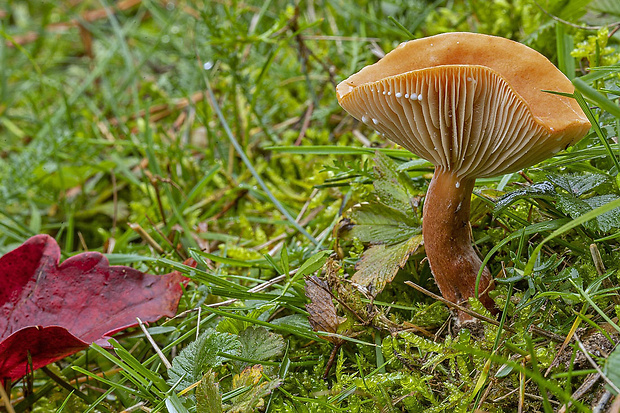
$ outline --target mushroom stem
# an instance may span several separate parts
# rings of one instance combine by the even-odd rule
[[[443,296],[450,301],[461,304],[467,302],[468,298],[474,296],[476,278],[482,263],[472,246],[469,223],[471,195],[475,182],[475,178],[460,178],[452,173],[437,167],[428,189],[424,203],[423,218],[423,232],[425,249],[434,278]],[[488,291],[494,287],[490,271],[485,267],[482,274],[479,285],[479,299],[488,310],[495,311],[494,303],[488,295]],[[471,320],[471,316],[464,313],[459,313],[459,321]]]

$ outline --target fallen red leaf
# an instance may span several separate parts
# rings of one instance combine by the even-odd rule
[[[108,347],[107,341],[114,333],[137,324],[136,316],[145,322],[155,321],[164,316],[173,317],[183,290],[180,283],[187,279],[177,272],[159,276],[145,274],[133,268],[122,266],[110,266],[104,255],[96,252],[85,252],[72,257],[59,264],[60,250],[55,240],[47,235],[38,235],[27,240],[24,244],[0,258],[0,381],[21,378],[28,370],[28,354],[34,370],[86,348],[93,342]]]

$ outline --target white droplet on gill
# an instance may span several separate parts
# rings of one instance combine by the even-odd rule
[[[402,95],[402,93],[398,92],[394,94],[396,95],[395,96],[398,98],[400,98]]]
[[[373,118],[372,117],[372,122],[376,125],[379,123],[377,119]]]
[[[361,119],[363,123],[367,123],[368,122],[368,118],[366,116],[362,116],[362,119]]]

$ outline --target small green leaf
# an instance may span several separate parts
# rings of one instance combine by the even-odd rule
[[[280,260],[280,264],[282,268],[284,274],[288,274],[290,272],[289,259],[287,249],[285,244],[282,249]]]
[[[263,397],[268,395],[282,383],[278,380],[260,382],[263,375],[263,370],[261,365],[256,365],[248,368],[233,377],[232,384],[233,389],[240,389],[247,388],[250,389],[237,396],[232,399],[232,407],[225,410],[230,413],[248,413],[256,411],[257,408],[264,406],[264,402]]]
[[[399,172],[397,164],[387,156],[377,151],[375,158],[375,169],[379,178],[375,180],[373,184],[377,196],[380,202],[385,205],[395,209],[406,215],[410,215],[412,211],[412,207],[411,202],[413,190],[410,177],[404,172]]]
[[[280,355],[283,353],[285,345],[284,339],[280,335],[272,333],[262,326],[250,327],[240,333],[238,339],[241,344],[240,356],[247,359],[262,360],[267,360]]]
[[[227,359],[221,356],[217,356],[219,352],[224,353],[238,355],[240,350],[241,344],[233,334],[218,332],[212,329],[208,329],[196,339],[180,352],[180,354],[173,359],[172,366],[168,371],[169,378],[168,383],[175,384],[180,381],[176,389],[182,389],[186,388],[200,380],[203,374],[207,369],[221,365]]]
[[[560,194],[558,197],[558,207],[572,218],[576,218],[584,214],[618,199],[616,195],[611,194],[596,196],[585,199],[580,199],[573,196]],[[584,222],[584,226],[591,230],[598,230],[606,232],[614,228],[620,228],[620,208],[615,208],[596,217],[595,220]]]
[[[494,210],[494,214],[496,214],[513,203],[521,199],[539,198],[541,199],[552,200],[558,195],[553,185],[549,182],[545,181],[512,191],[501,197],[497,201]]]
[[[219,386],[215,379],[215,375],[210,369],[203,377],[196,390],[196,398],[197,402],[196,407],[196,413],[222,413],[222,398],[219,390]]]
[[[421,229],[411,217],[381,203],[373,201],[356,206],[346,214],[345,218],[342,222],[339,231],[339,236],[345,239],[351,240],[355,238],[364,243],[377,244],[394,244],[406,241],[416,235],[421,233]]]
[[[381,244],[372,246],[363,253],[362,257],[356,266],[356,271],[352,278],[353,281],[367,288],[370,293],[375,296],[382,291],[386,284],[394,278],[400,268],[404,267],[410,255],[414,253],[423,243],[422,235],[417,235],[404,242],[392,245]]]
[[[295,275],[295,278],[298,278],[302,276],[308,275],[316,271],[322,267],[325,263],[329,252],[327,251],[320,251],[312,256],[302,264]]]
[[[551,182],[576,196],[581,196],[607,183],[611,183],[611,179],[606,174],[588,173],[586,174],[567,174],[563,175],[557,174],[550,174],[548,177]]]
[[[506,377],[513,371],[513,367],[506,364],[503,364],[498,370],[495,375],[496,378],[502,378]]]

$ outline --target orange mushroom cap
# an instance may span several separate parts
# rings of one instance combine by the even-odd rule
[[[377,63],[366,67],[337,86],[338,101],[346,111],[400,145],[434,164],[461,177],[489,177],[515,171],[535,164],[576,142],[587,133],[591,125],[575,100],[544,91],[573,93],[573,84],[547,58],[525,45],[503,38],[480,34],[455,32],[404,42]]]

